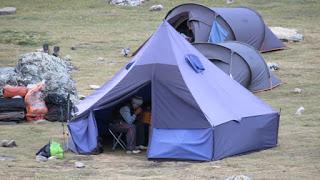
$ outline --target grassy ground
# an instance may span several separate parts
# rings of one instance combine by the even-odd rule
[[[237,0],[232,6],[244,5],[257,9],[263,16],[268,25],[290,27],[299,29],[305,36],[305,40],[298,43],[290,43],[287,50],[263,54],[266,60],[278,63],[281,68],[277,73],[285,83],[274,90],[256,94],[276,108],[281,108],[281,119],[279,135],[279,146],[275,148],[242,156],[231,157],[220,161],[203,163],[185,162],[159,162],[147,161],[144,155],[130,156],[122,152],[106,153],[96,156],[79,156],[67,152],[65,160],[42,163],[35,162],[35,152],[52,138],[60,140],[62,128],[59,123],[53,123],[38,125],[28,123],[12,126],[0,126],[0,139],[15,139],[19,147],[11,149],[0,148],[0,155],[8,155],[17,157],[16,161],[0,161],[0,175],[2,179],[127,179],[223,179],[234,174],[244,174],[256,179],[317,179],[320,173],[320,67],[320,42],[320,1],[314,0],[282,0],[277,1],[261,0]],[[169,9],[185,1],[179,0],[166,1],[162,0],[151,0],[140,7],[118,7],[109,5],[103,0],[0,0],[0,7],[7,6],[17,6],[17,14],[8,16],[0,16],[0,66],[14,66],[19,55],[39,48],[43,41],[59,45],[63,55],[70,54],[74,63],[81,69],[74,74],[80,94],[90,94],[88,84],[101,84],[112,77],[115,72],[129,60],[120,55],[121,47],[129,47],[134,50],[155,30]],[[227,6],[224,0],[200,0],[196,2],[211,6]],[[162,3],[166,9],[160,12],[149,12],[148,9],[152,4]],[[88,166],[84,169],[75,169],[73,163],[79,159]],[[293,115],[299,106],[304,106],[306,110],[302,116]],[[296,87],[302,88],[303,94],[294,94],[289,91]],[[105,58],[105,62],[96,62],[99,57]],[[77,50],[71,50],[72,45]]]

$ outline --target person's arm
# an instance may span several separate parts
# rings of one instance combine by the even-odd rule
[[[130,110],[131,109],[127,106],[123,106],[125,107],[120,108],[120,113],[123,118],[128,124],[132,124],[136,119],[136,115],[135,114],[131,115]]]

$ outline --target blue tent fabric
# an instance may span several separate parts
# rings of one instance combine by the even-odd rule
[[[208,60],[178,33],[171,25],[164,21],[157,30],[130,62],[136,62],[128,69],[122,68],[112,79],[82,101],[77,105],[78,111],[74,120],[68,123],[72,142],[70,148],[76,153],[91,153],[97,145],[97,139],[98,131],[96,119],[100,119],[97,114],[105,114],[101,111],[109,111],[136,94],[151,98],[152,114],[152,132],[149,139],[148,159],[159,158],[210,161],[249,151],[271,147],[277,145],[278,112],[235,81]],[[197,74],[185,59],[187,55],[198,58],[202,65],[195,65],[206,69]],[[238,132],[249,132],[240,139],[231,134]],[[105,116],[106,121],[113,117]],[[149,91],[149,95],[140,94]],[[234,121],[241,125],[237,127]],[[228,142],[220,141],[225,138]]]
[[[91,152],[94,151],[97,146],[97,139],[98,135],[96,123],[93,113],[91,112],[87,118],[79,119],[76,121],[71,121],[68,125],[70,133],[71,135],[72,133],[72,138],[70,139],[72,144],[71,149],[74,152],[86,154]]]
[[[203,72],[205,69],[198,57],[191,54],[186,55],[186,59],[185,57],[186,60],[189,64],[194,70],[197,73]]]
[[[212,159],[213,155],[213,133],[212,128],[204,129],[197,129],[193,130],[183,129],[161,129],[153,128],[152,133],[152,138],[151,142],[149,146],[148,157],[151,158],[161,158],[168,159],[166,158],[183,159],[190,159],[194,160],[207,161]]]
[[[233,121],[215,127],[214,134],[215,139],[214,143],[215,149],[213,159],[218,160],[230,156],[256,150],[261,150],[269,148],[276,146],[277,142],[277,138],[279,123],[279,114],[275,113],[261,116],[256,116],[244,118],[239,122]]]
[[[225,41],[228,35],[228,32],[216,21],[214,21],[212,25],[209,37],[208,42],[213,43],[220,43]]]

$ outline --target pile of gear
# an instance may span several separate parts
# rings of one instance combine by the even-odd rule
[[[15,68],[10,67],[0,68],[0,121],[21,121],[25,118],[30,121],[34,120],[45,119],[52,121],[65,121],[66,119],[67,108],[67,104],[71,104],[77,101],[78,99],[77,91],[75,86],[75,82],[72,78],[71,73],[75,68],[67,58],[67,60],[59,58],[59,47],[55,47],[53,55],[49,54],[47,45],[43,45],[43,52],[34,52],[25,54],[20,57]]]

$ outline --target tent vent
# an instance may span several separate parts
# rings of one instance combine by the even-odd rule
[[[130,67],[134,64],[135,61],[133,61],[129,63],[126,65],[126,68],[127,70],[131,68]]]
[[[205,69],[203,65],[197,56],[196,56],[192,54],[189,54],[185,56],[185,59],[187,62],[192,68],[196,73],[200,73],[204,71]]]

